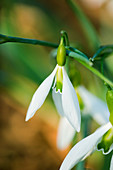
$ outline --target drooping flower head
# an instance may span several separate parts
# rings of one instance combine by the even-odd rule
[[[33,95],[32,100],[29,106],[26,117],[26,121],[27,121],[34,116],[35,112],[41,107],[45,100],[52,86],[53,83],[52,94],[54,102],[60,115],[67,118],[67,119],[74,128],[79,132],[80,130],[80,125],[81,121],[79,104],[75,90],[67,74],[64,66],[66,62],[66,50],[64,45],[63,38],[61,38],[61,40],[60,44],[58,48],[57,57],[57,64],[55,68],[51,74],[45,79]]]

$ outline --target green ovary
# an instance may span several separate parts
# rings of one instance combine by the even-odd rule
[[[107,131],[103,137],[101,141],[98,145],[97,147],[99,150],[103,148],[105,153],[109,151],[110,147],[113,143],[113,127]]]
[[[63,40],[62,38],[61,41],[57,51],[57,64],[60,66],[64,66],[66,62],[66,51]]]

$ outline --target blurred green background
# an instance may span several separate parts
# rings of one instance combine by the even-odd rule
[[[43,46],[14,43],[6,43],[0,45],[0,56],[1,60],[0,73],[0,87],[1,85],[0,94],[0,111],[0,170],[50,170],[50,169],[54,170],[58,169],[64,157],[68,153],[68,149],[65,151],[59,151],[56,146],[57,129],[59,118],[50,93],[43,106],[29,122],[25,122],[25,116],[32,96],[38,86],[52,71],[56,63],[55,58],[50,55],[52,48]],[[92,47],[92,41],[88,40],[84,32],[84,25],[81,26],[79,16],[75,16],[73,12],[68,5],[65,0],[58,1],[56,0],[10,0],[2,0],[0,3],[0,33],[5,35],[44,40],[56,43],[59,43],[60,35],[60,31],[63,30],[67,31],[71,46],[76,47],[91,58],[96,51],[96,47]],[[97,32],[98,37],[101,45],[113,44],[113,0],[80,0],[76,2],[84,12],[84,13],[89,19]],[[104,100],[105,100],[106,89],[103,84],[103,82],[91,73],[79,63],[71,59],[70,62],[70,71],[74,72],[75,69],[75,77],[71,77],[73,84],[76,78],[76,74],[80,73],[81,77],[80,76],[81,83],[96,95]],[[93,170],[99,170],[103,168],[106,156],[103,156],[101,152],[97,152],[87,159],[86,167]],[[109,79],[113,81],[113,56],[112,54],[104,61],[104,73]],[[99,126],[93,121],[93,131]],[[98,61],[95,65],[98,70],[100,69],[100,64]],[[109,165],[109,158],[108,163]]]

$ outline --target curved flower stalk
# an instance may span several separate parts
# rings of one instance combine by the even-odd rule
[[[75,166],[78,162],[83,160],[87,157],[93,152],[97,149],[97,146],[102,139],[103,139],[103,135],[104,135],[109,132],[109,130],[113,130],[113,127],[111,123],[109,121],[108,123],[99,128],[92,134],[82,140],[75,145],[70,151],[64,160],[60,168],[60,170],[69,170]],[[112,131],[112,135],[111,142],[106,153],[104,152],[105,151],[101,148],[103,150],[103,154],[107,154],[113,150],[113,131]],[[113,166],[113,157],[112,155],[111,164],[110,170],[113,170],[112,168]],[[104,149],[106,149],[106,145],[103,147],[105,147]],[[101,145],[102,147],[102,143],[101,141]]]
[[[91,93],[84,87],[83,86],[79,86],[77,89],[78,92],[82,100],[84,106],[82,112],[84,114],[89,114],[98,124],[102,125],[108,122],[109,122],[109,111],[106,103],[102,101],[102,100],[95,96]],[[58,129],[57,142],[57,147],[62,150],[66,148],[71,142],[72,141],[74,136],[76,132],[65,119],[61,117]],[[59,103],[58,102],[56,106],[58,111],[61,112],[59,105]],[[64,135],[67,134],[67,130],[68,131],[68,135]]]

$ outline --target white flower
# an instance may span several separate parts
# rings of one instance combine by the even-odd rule
[[[59,113],[67,118],[68,120],[71,124],[78,132],[80,131],[80,127],[81,119],[79,105],[76,93],[73,86],[72,85],[65,70],[64,66],[62,66],[56,65],[55,69],[53,71],[42,83],[36,91],[33,96],[32,100],[28,109],[26,117],[26,121],[27,121],[34,116],[35,112],[41,107],[45,100],[52,86],[54,79],[55,79],[54,85],[53,88],[53,97],[56,107],[58,102],[60,106],[58,107],[59,109]],[[59,88],[57,92],[56,91],[56,86],[55,86],[57,82],[57,72],[59,74],[58,70],[60,70],[61,73],[62,71],[62,75],[59,75],[58,76],[63,78],[62,84],[62,93]],[[63,74],[63,77],[62,76]]]
[[[92,134],[82,140],[75,145],[70,151],[64,160],[60,168],[60,170],[69,170],[78,163],[78,162],[83,160],[93,152],[97,149],[97,145],[101,140],[104,134],[110,129],[111,129],[112,126],[110,122],[108,122],[108,123],[99,128]],[[110,147],[109,151],[105,154],[108,154],[112,149],[113,151],[113,143]],[[111,170],[113,170],[112,168],[113,166],[113,159],[112,157],[111,164]]]
[[[83,114],[88,114],[97,122],[101,125],[105,124],[105,123],[109,122],[109,116],[110,114],[108,109],[107,104],[97,97],[95,96],[91,93],[85,88],[83,86],[79,86],[77,89],[80,96],[83,102],[84,106],[83,110]],[[62,150],[66,148],[71,142],[76,132],[70,125],[66,120],[66,119],[61,118],[60,121],[58,129],[57,143],[57,147]],[[67,130],[68,131],[68,135],[64,135],[67,134]],[[57,104],[59,104],[58,102]],[[57,107],[58,109],[58,106]]]

